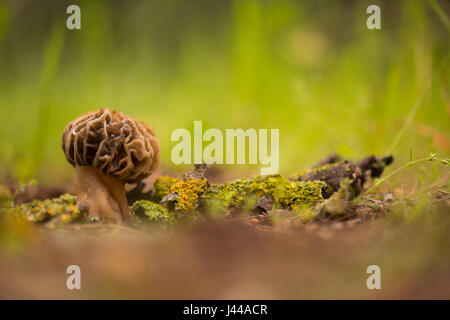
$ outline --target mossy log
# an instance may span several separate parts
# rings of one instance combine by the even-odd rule
[[[223,217],[244,213],[253,215],[268,216],[277,211],[286,211],[306,222],[327,217],[343,217],[349,200],[360,193],[369,179],[380,176],[386,166],[393,162],[392,156],[379,158],[371,156],[356,162],[342,159],[338,156],[332,155],[313,168],[301,171],[289,179],[279,175],[256,176],[248,179],[243,178],[220,184],[210,184],[206,178],[207,169],[206,165],[196,165],[180,179],[168,176],[159,177],[155,182],[153,194],[142,192],[142,185],[132,190],[133,200],[130,209],[132,222],[136,224],[148,222],[163,226],[167,226],[182,222],[188,222],[204,217]],[[96,221],[86,211],[76,205],[76,197],[66,194],[58,198],[41,201],[37,200],[1,211],[19,216],[29,221],[52,227],[68,223]]]
[[[338,155],[333,155],[328,157],[317,166],[310,169],[300,171],[292,177],[293,180],[304,181],[324,181],[328,187],[324,194],[324,198],[329,198],[332,194],[338,190],[342,180],[347,179],[350,181],[350,186],[352,190],[353,197],[359,195],[363,189],[366,182],[370,179],[381,176],[385,167],[393,162],[393,156],[380,157],[370,156],[354,163],[348,160],[342,160]]]

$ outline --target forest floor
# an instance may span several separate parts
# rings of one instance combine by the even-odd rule
[[[144,226],[92,223],[69,224],[55,229],[29,225],[11,228],[7,223],[2,225],[0,253],[0,298],[41,299],[243,299],[450,299],[450,195],[445,189],[449,179],[444,177],[443,181],[427,191],[429,195],[428,202],[413,194],[404,195],[400,189],[382,191],[365,195],[359,201],[350,202],[342,219],[322,219],[309,223],[297,223],[287,218],[276,224],[265,223],[268,217],[258,213],[219,220],[207,220],[166,229]],[[38,186],[29,188],[17,197],[17,202],[26,202],[32,199],[54,197],[67,191],[68,186],[52,187]],[[78,265],[81,270],[81,290],[68,290],[66,285],[68,265]],[[381,268],[381,290],[369,290],[365,284],[370,275],[366,271],[371,264]],[[215,177],[220,182],[224,177]]]

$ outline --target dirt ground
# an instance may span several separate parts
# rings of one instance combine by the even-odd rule
[[[447,195],[436,200],[427,217],[410,223],[400,223],[384,217],[383,208],[373,215],[365,205],[354,208],[358,213],[347,221],[328,221],[298,226],[262,226],[240,218],[217,222],[206,222],[171,231],[136,229],[127,226],[94,224],[72,225],[53,230],[39,228],[31,231],[32,239],[14,249],[2,250],[0,254],[0,298],[39,299],[55,298],[62,299],[82,298],[109,299],[346,299],[404,299],[450,299],[450,273],[449,200]],[[74,264],[81,268],[81,290],[67,290],[65,268]],[[368,290],[366,268],[373,264],[381,267],[381,290]]]

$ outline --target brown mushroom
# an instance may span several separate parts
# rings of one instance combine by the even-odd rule
[[[159,144],[152,128],[119,112],[106,109],[101,109],[83,115],[68,124],[63,133],[62,140],[62,148],[69,163],[76,168],[75,191],[77,198],[77,205],[88,209],[90,214],[98,217],[103,221],[119,222],[129,219],[129,210],[124,187],[124,183],[135,183],[149,176],[157,167],[159,160]]]

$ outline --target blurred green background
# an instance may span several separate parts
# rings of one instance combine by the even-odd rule
[[[115,109],[154,126],[161,145],[161,167],[172,170],[185,170],[170,163],[170,152],[175,143],[170,141],[172,130],[183,127],[193,131],[193,120],[203,120],[203,128],[280,128],[280,172],[287,174],[314,162],[331,152],[338,152],[345,156],[355,157],[392,152],[399,162],[408,160],[412,148],[414,159],[434,152],[443,158],[450,154],[449,135],[450,100],[448,89],[449,79],[449,1],[408,1],[258,1],[254,0],[228,1],[186,1],[174,0],[142,1],[36,1],[0,0],[0,169],[22,179],[34,178],[49,183],[73,177],[73,170],[66,162],[60,146],[61,134],[66,124],[83,113],[103,107]],[[66,25],[66,7],[77,3],[81,9],[81,30],[67,30]],[[366,9],[371,3],[381,6],[381,30],[368,30]],[[258,174],[260,165],[252,165],[247,170]],[[225,166],[231,170],[240,169],[236,166]],[[402,127],[405,132],[397,142]]]

